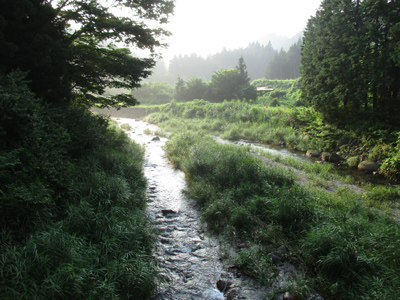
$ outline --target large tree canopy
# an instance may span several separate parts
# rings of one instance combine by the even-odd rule
[[[302,91],[303,98],[321,112],[327,121],[335,123],[353,120],[348,116],[366,115],[381,120],[387,120],[395,116],[392,121],[397,123],[400,110],[400,70],[398,62],[398,24],[400,20],[400,2],[383,0],[324,0],[316,15],[309,20],[305,33],[301,59]]]
[[[169,33],[157,26],[153,28],[146,25],[144,21],[149,20],[154,24],[164,24],[173,10],[173,0],[116,0],[112,1],[84,0],[63,0],[59,1],[43,0],[18,0],[10,1],[0,0],[2,9],[0,13],[0,67],[2,72],[9,72],[14,69],[29,71],[28,78],[31,82],[31,88],[37,95],[56,102],[67,101],[74,101],[81,105],[89,106],[95,103],[102,105],[113,105],[136,104],[135,98],[128,94],[121,94],[105,97],[106,87],[131,89],[139,86],[139,82],[150,74],[150,68],[154,67],[155,50],[162,45],[161,38]],[[130,49],[150,50],[147,58],[132,57]]]
[[[213,74],[209,83],[209,89],[207,97],[209,101],[217,102],[221,102],[225,100],[240,99],[256,99],[257,95],[256,88],[250,85],[250,78],[249,78],[246,65],[245,65],[243,57],[240,57],[238,64],[235,68],[222,70],[218,71]]]

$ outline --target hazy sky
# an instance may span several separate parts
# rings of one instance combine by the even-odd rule
[[[172,32],[173,36],[166,40],[169,44],[168,49],[162,51],[164,58],[168,60],[176,54],[187,54],[196,53],[202,55],[212,54],[221,51],[223,47],[230,49],[246,46],[264,35],[271,33],[291,37],[304,29],[310,16],[314,16],[322,0],[236,0],[176,0],[174,15],[170,17],[170,22],[164,27]]]

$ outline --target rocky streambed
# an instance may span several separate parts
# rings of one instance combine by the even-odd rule
[[[293,287],[298,280],[304,276],[302,271],[289,263],[285,258],[290,255],[286,247],[280,247],[270,254],[271,260],[275,266],[268,276],[271,280],[267,287],[242,274],[228,261],[220,260],[221,246],[216,238],[209,235],[200,221],[200,213],[193,200],[189,199],[182,194],[185,184],[184,173],[174,169],[165,156],[163,149],[167,139],[158,137],[153,134],[143,134],[156,132],[158,128],[143,121],[131,119],[117,119],[118,123],[124,127],[130,137],[138,143],[145,146],[145,156],[144,169],[148,182],[147,197],[149,214],[154,222],[159,238],[154,254],[157,263],[160,276],[159,289],[152,299],[208,299],[212,300],[225,299],[247,299],[251,300],[264,299],[295,299],[296,295],[291,294],[288,287]],[[307,299],[323,299],[316,293],[308,292]],[[247,251],[245,247],[239,251]]]

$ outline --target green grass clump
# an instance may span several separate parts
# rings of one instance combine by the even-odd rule
[[[248,147],[215,143],[211,137],[195,135],[191,137],[190,131],[174,135],[166,147],[167,154],[171,160],[185,172],[188,180],[187,194],[198,202],[201,209],[203,218],[211,230],[237,244],[244,242],[252,244],[249,251],[239,252],[235,260],[237,265],[245,272],[267,283],[266,275],[274,268],[266,254],[283,244],[292,249],[293,257],[289,259],[296,264],[304,264],[311,275],[310,282],[331,297],[337,299],[397,299],[400,292],[399,264],[400,250],[400,225],[382,213],[363,206],[364,201],[361,196],[341,187],[335,194],[317,188],[303,187],[295,183],[294,174],[285,168],[268,165],[250,153]],[[384,199],[390,196],[376,191],[369,193],[371,197],[381,194]]]

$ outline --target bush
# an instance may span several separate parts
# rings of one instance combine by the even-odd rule
[[[396,145],[394,149],[393,156],[386,158],[380,168],[380,173],[384,175],[386,177],[394,181],[398,182],[400,179],[400,133]]]
[[[276,107],[280,105],[279,101],[276,99],[274,99],[269,105],[269,106],[274,107]]]

